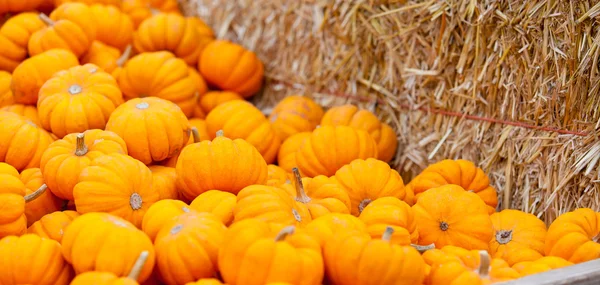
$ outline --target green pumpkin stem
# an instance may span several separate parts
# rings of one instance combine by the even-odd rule
[[[116,61],[116,65],[119,67],[123,67],[124,65],[130,57],[131,56],[132,48],[131,44],[128,44],[125,49],[121,55]]]
[[[294,180],[294,184],[296,191],[296,201],[300,202],[305,204],[310,202],[311,198],[307,195],[304,189],[304,185],[303,185],[301,176],[297,167],[294,167],[292,170],[293,173],[295,178]]]
[[[191,131],[193,138],[194,143],[197,143],[201,141],[200,136],[200,135],[197,128],[195,127],[191,127]]]
[[[382,238],[380,238],[384,241],[390,241],[392,236],[394,232],[394,230],[391,226],[387,226],[384,233],[382,234]]]
[[[279,232],[275,238],[275,241],[282,241],[289,235],[293,234],[295,231],[295,226],[286,226]]]
[[[489,255],[487,251],[483,250],[479,250],[480,263],[477,272],[480,276],[482,279],[489,278],[489,273],[491,264],[491,260]]]
[[[75,155],[78,156],[83,156],[87,154],[88,150],[87,146],[85,143],[85,137],[84,133],[78,133],[76,137],[76,146]]]
[[[423,245],[411,244],[411,246],[421,253],[423,253],[428,250],[434,249],[435,248],[435,244],[431,243],[433,244],[427,245]]]
[[[127,277],[128,278],[133,280],[137,280],[147,260],[149,255],[149,251],[142,251],[133,266],[130,272]]]
[[[30,194],[24,196],[25,202],[30,202],[34,200],[43,194],[47,189],[47,185],[46,184],[42,184],[37,190]]]
[[[41,21],[45,23],[45,24],[49,26],[53,26],[55,23],[52,19],[45,14],[44,13],[40,13],[38,16]]]

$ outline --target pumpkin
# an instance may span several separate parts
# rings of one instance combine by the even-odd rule
[[[42,155],[40,168],[45,181],[54,195],[62,199],[69,200],[74,200],[73,190],[78,181],[79,176],[83,169],[91,164],[92,160],[104,155],[112,153],[128,154],[125,143],[119,136],[112,132],[94,129],[79,133],[73,133],[66,136],[63,139],[53,142]]]
[[[282,168],[278,166],[273,164],[269,164],[267,167],[268,174],[267,185],[274,186],[279,186],[286,183],[291,183],[291,176]]]
[[[197,26],[200,19],[187,18],[181,15],[173,13],[161,13],[144,20],[138,27],[133,39],[135,49],[139,52],[169,51],[179,58],[183,59],[188,65],[196,65],[199,59],[201,53],[205,46],[215,38],[200,34]],[[206,24],[202,23],[203,27]]]
[[[326,242],[341,232],[351,231],[355,231],[363,233],[367,233],[367,227],[360,219],[350,214],[333,213],[329,213],[312,220],[305,228],[306,232],[317,238],[322,246],[324,246]]]
[[[78,2],[69,2],[56,6],[56,7],[49,16],[52,21],[68,20],[77,25],[85,34],[90,41],[95,41],[97,34],[97,26],[98,22],[92,12],[91,7],[84,3]],[[41,16],[41,20],[44,21],[44,16]],[[52,23],[46,22],[48,26]],[[68,36],[66,39],[70,39]],[[63,35],[58,35],[62,37]]]
[[[72,272],[70,267],[61,254],[61,245],[57,242],[53,240],[43,238],[33,234],[26,234],[20,237],[14,236],[10,236],[0,240],[0,254],[3,258],[0,261],[0,265],[4,270],[0,270],[0,282],[3,284],[28,284],[51,285],[67,285],[72,277]],[[33,266],[38,264],[41,266]]]
[[[287,96],[276,105],[269,117],[270,120],[277,134],[282,141],[284,141],[292,135],[302,132],[310,132],[314,130],[321,120],[323,113],[322,107],[308,97],[300,96]]]
[[[170,221],[179,216],[185,213],[189,213],[191,211],[189,206],[185,203],[181,201],[177,200],[168,199],[164,199],[159,201],[155,203],[150,207],[146,213],[143,218],[142,225],[142,229],[148,236],[153,242],[156,236],[162,227]]]
[[[41,86],[39,93],[38,108],[41,124],[44,128],[61,138],[70,133],[81,132],[91,129],[104,129],[111,114],[123,101],[122,94],[114,78],[109,74],[100,70],[98,66],[91,64],[86,64],[82,66],[77,66],[56,73]]]
[[[196,102],[198,102],[201,97],[207,92],[208,88],[205,81],[204,80],[195,68],[190,66],[188,69],[191,77],[194,81],[194,83],[197,89],[196,98]],[[204,119],[206,115],[199,107],[197,103],[194,107],[194,117],[202,119]]]
[[[143,163],[126,155],[118,153],[113,153],[94,158],[89,165],[82,169],[77,183],[73,189],[74,202],[79,213],[100,212],[105,212],[113,214],[129,221],[138,227],[142,226],[142,218],[149,207],[159,199],[159,195],[152,187],[152,173]]]
[[[215,108],[221,104],[231,101],[236,100],[245,100],[242,96],[237,93],[229,91],[210,91],[199,97],[198,106],[203,113],[207,114],[211,112]]]
[[[2,206],[2,215],[0,218],[0,238],[12,235],[21,235],[26,233],[27,229],[27,219],[25,214],[26,204],[36,199],[46,191],[47,187],[44,185],[32,193],[24,196],[12,193],[5,193],[7,192],[0,193],[0,203]]]
[[[124,52],[122,53],[116,48],[107,45],[101,42],[96,40],[92,44],[89,50],[82,56],[81,60],[82,64],[86,64],[90,63],[97,66],[106,72],[111,74],[114,78],[118,78],[118,74],[126,62],[129,58],[131,54],[131,46],[127,46]]]
[[[138,54],[129,60],[118,74],[118,82],[126,100],[141,97],[156,97],[171,101],[178,105],[186,116],[190,118],[193,113],[196,102],[197,83],[194,79],[186,63],[169,52],[165,51],[158,51]]]
[[[3,108],[14,104],[14,100],[12,92],[10,86],[12,78],[12,74],[8,72],[0,70],[0,107]]]
[[[172,13],[181,14],[177,0],[122,0],[122,11],[129,15],[133,22],[136,29],[145,20],[158,13]]]
[[[234,208],[234,217],[233,224],[240,221],[253,218],[272,223],[287,225],[296,225],[303,226],[311,221],[311,214],[307,205],[294,199],[287,190],[277,187],[262,185],[251,185],[241,190],[237,196],[237,203]]]
[[[487,211],[487,207],[478,195],[471,192],[465,191],[461,186],[449,184],[431,189],[424,193],[413,207],[419,233],[419,245],[426,245],[433,244],[438,248],[448,245],[455,245],[469,250],[476,249],[488,249],[489,243],[493,236],[493,231],[491,221]]]
[[[147,261],[149,255],[149,251],[142,251],[137,259],[128,275],[125,277],[119,277],[112,273],[108,272],[103,272],[91,271],[80,274],[75,277],[69,285],[87,285],[91,284],[98,285],[140,285],[137,281],[142,270],[144,266]]]
[[[10,105],[0,108],[0,111],[3,111],[12,112],[16,114],[20,115],[24,117],[28,120],[37,125],[41,125],[40,122],[37,109],[36,106],[20,104],[12,104],[14,105]]]
[[[494,258],[501,258],[507,261],[510,266],[517,262],[526,261],[532,261],[543,257],[547,230],[545,223],[534,215],[516,210],[506,209],[495,213],[490,216],[493,225],[494,235],[489,246],[490,252]]]
[[[20,174],[14,167],[9,164],[0,162],[0,193],[11,193],[23,196],[26,195],[25,189],[26,187],[20,178]]]
[[[45,215],[59,210],[64,206],[64,202],[52,194],[52,191],[46,191],[35,199],[27,203],[25,209],[25,215],[27,219],[27,226],[30,226]],[[25,187],[25,195],[33,194],[37,190],[44,186],[44,182],[41,170],[38,168],[30,168],[22,171],[20,175]]]
[[[228,192],[216,190],[209,190],[199,195],[191,202],[190,207],[192,209],[199,212],[206,212],[211,213],[218,217],[224,225],[228,226],[232,223],[234,216],[234,209],[237,202],[237,197],[233,194]]]
[[[254,146],[261,154],[267,163],[274,163],[281,142],[277,136],[272,126],[260,110],[247,101],[239,100],[234,100],[222,104],[213,109],[206,118],[207,129],[209,134],[213,136],[218,130],[223,130],[226,135],[231,138],[240,138],[245,140]]]
[[[214,278],[203,278],[205,279],[201,279],[195,282],[191,282],[184,284],[187,285],[221,285],[225,284],[223,283],[218,279]]]
[[[525,261],[517,263],[511,267],[521,274],[521,276],[525,276],[539,273],[568,266],[573,265],[573,263],[566,260],[562,258],[553,256],[546,256],[533,261]]]
[[[0,70],[12,72],[22,61],[26,59],[28,54],[27,47],[30,38],[33,33],[44,28],[45,24],[40,20],[37,13],[29,12],[24,12],[11,17],[3,24],[0,27]],[[28,2],[26,1],[10,1],[14,3],[23,2]]]
[[[329,109],[323,116],[320,123],[321,126],[339,126],[341,125],[348,126],[364,130],[370,134],[377,144],[378,150],[378,154],[377,158],[383,161],[387,162],[391,161],[397,149],[398,141],[395,131],[387,124],[381,122],[374,114],[367,110],[360,110],[354,105],[347,104]]]
[[[66,211],[57,211],[46,215],[31,225],[27,230],[28,234],[29,233],[35,234],[41,237],[51,239],[61,243],[64,232],[67,227],[75,218],[79,217],[79,213],[75,211],[68,210]]]
[[[179,195],[176,185],[176,172],[175,168],[162,166],[158,165],[153,165],[148,167],[151,171],[153,180],[152,186],[155,192],[159,193],[159,200],[168,199],[178,199]]]
[[[291,226],[285,227],[277,226],[255,219],[248,219],[232,225],[225,233],[224,240],[218,258],[219,268],[224,281],[229,285],[244,284],[252,285],[265,284],[272,282],[288,282],[294,284],[321,284],[324,275],[323,268],[324,264],[319,243],[315,238],[304,232]]]
[[[160,278],[167,284],[179,284],[183,285],[201,278],[209,278],[215,276],[217,271],[218,252],[222,244],[226,228],[218,217],[209,213],[190,212],[182,215],[176,218],[172,221],[164,225],[157,235],[154,243],[157,257],[157,267]],[[178,266],[173,266],[173,264],[178,264]]]
[[[226,40],[214,40],[207,44],[202,53],[198,65],[198,69],[203,77],[209,84],[217,87],[222,90],[236,92],[246,99],[256,94],[261,89],[263,84],[264,68],[263,64],[254,52],[246,49],[242,46]]]
[[[356,159],[377,158],[377,145],[370,135],[365,131],[345,126],[324,126],[314,130],[309,138],[308,137],[296,152],[296,158],[297,166],[303,175],[310,177],[320,175],[333,176],[340,168]],[[352,213],[357,211],[353,206]]]
[[[106,126],[106,130],[114,132],[123,138],[127,145],[128,154],[146,164],[150,164],[154,161],[161,161],[176,155],[184,147],[190,136],[190,126],[186,117],[178,106],[173,103],[166,100],[154,97],[147,98],[138,98],[130,100],[116,108],[110,117]]]
[[[463,188],[478,195],[488,206],[488,213],[491,214],[495,211],[498,202],[496,190],[490,185],[490,181],[486,174],[471,161],[458,159],[460,160],[443,160],[429,166],[413,179],[407,186],[415,195],[415,201],[427,190],[448,184],[454,184],[459,185]]]
[[[14,97],[15,103],[34,105],[37,103],[39,90],[46,81],[51,78],[54,73],[79,65],[77,57],[70,51],[62,49],[53,49],[31,57],[23,61],[14,71],[12,75],[11,88]]]
[[[50,134],[30,121],[19,115],[10,112],[0,111],[0,146],[0,162],[5,162],[11,165],[19,171],[28,168],[32,168],[39,167],[42,154],[46,149],[54,140]]]
[[[340,232],[326,242],[323,251],[327,275],[333,283],[342,285],[351,284],[422,284],[425,277],[425,262],[417,250],[410,246],[403,246],[389,242],[394,232],[393,228],[388,227],[380,239],[372,239],[368,234],[360,232]]]
[[[155,263],[155,253],[152,242],[145,234],[128,221],[107,213],[96,212],[83,214],[73,220],[71,224],[66,228],[62,241],[62,253],[66,260],[72,264],[73,268],[78,275],[85,272],[94,271],[110,272],[118,276],[123,276],[129,273],[135,265],[136,261],[142,252],[147,251],[148,257],[138,277],[138,282],[144,282],[150,275]]]
[[[191,134],[190,138],[187,143],[186,146],[196,142],[200,142],[206,140],[210,140],[210,137],[207,132],[206,127],[205,121],[201,119],[197,119],[193,118],[188,120],[191,126]],[[175,168],[179,157],[180,152],[168,159],[161,162],[162,165],[169,167]]]
[[[450,284],[454,285],[467,284],[479,285],[488,284],[516,279],[520,277],[520,274],[510,267],[502,259],[495,259],[491,260],[489,255],[485,250],[480,250],[477,260],[473,260],[476,264],[475,268],[465,264],[459,259],[447,259],[436,263],[432,266],[430,274],[428,277],[427,283],[431,285],[443,285]]]
[[[113,5],[107,5],[95,4],[90,6],[93,17],[96,21],[96,40],[118,49],[123,52],[128,45],[132,44],[133,40],[134,25],[130,17],[119,9]]]
[[[370,202],[359,215],[359,219],[367,226],[367,229],[372,238],[381,238],[387,227],[389,226],[393,228],[395,233],[392,237],[391,242],[403,245],[415,244],[418,243],[419,234],[417,230],[417,226],[414,212],[410,206],[405,202],[394,197],[381,197]]]
[[[278,152],[277,161],[279,166],[287,172],[291,173],[293,168],[297,166],[296,159],[296,152],[305,141],[311,136],[311,132],[302,132],[290,136],[282,143],[280,148]]]
[[[597,242],[600,240],[600,214],[588,208],[582,208],[569,212],[565,213],[556,218],[549,227],[547,233],[545,243],[545,255],[560,257],[573,263],[579,263],[595,259],[600,257],[600,243]]]
[[[65,3],[78,2],[84,3],[90,5],[95,4],[99,4],[112,5],[118,7],[122,6],[121,5],[121,0],[54,0],[55,6],[59,6]]]
[[[193,200],[199,195],[207,191],[216,189],[236,194],[246,186],[258,184],[265,184],[267,180],[267,164],[258,151],[249,143],[241,139],[230,139],[224,136],[223,132],[219,132],[216,138],[211,141],[204,141],[186,146],[181,152],[176,167],[178,184],[184,197],[189,200]]]
[[[44,14],[40,14],[40,19],[48,26],[45,28],[37,31],[32,34],[28,43],[28,51],[30,55],[37,55],[52,49],[65,49],[70,51],[78,57],[84,54],[90,47],[94,39],[84,28],[71,20],[63,19],[55,21]]]

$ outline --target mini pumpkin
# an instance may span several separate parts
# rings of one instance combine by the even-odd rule
[[[191,117],[193,113],[197,98],[196,94],[198,86],[185,62],[167,51],[159,51],[157,52],[148,52],[139,54],[127,61],[118,75],[118,82],[126,100],[141,97],[156,97],[168,100],[178,105],[187,117]]]
[[[1,70],[0,71],[0,107],[5,108],[3,107],[9,106],[15,104],[12,92],[10,85],[11,85],[12,75],[11,73]]]
[[[62,49],[52,49],[29,58],[23,61],[14,71],[12,75],[11,88],[14,97],[15,103],[34,105],[37,103],[39,90],[46,81],[51,78],[54,73],[79,65],[77,57],[70,51]]]
[[[95,41],[97,34],[97,26],[99,22],[93,15],[91,8],[88,4],[80,2],[69,2],[58,5],[49,16],[52,21],[68,20],[77,25],[91,41]],[[43,16],[41,16],[41,21],[45,20]],[[52,25],[49,22],[44,22],[48,25]],[[64,35],[58,35],[62,37]]]
[[[129,156],[118,153],[111,153],[92,160],[90,164],[81,170],[78,181],[73,190],[74,202],[79,213],[102,212],[112,213],[129,221],[140,228],[144,215],[148,208],[159,199],[159,195],[152,187],[152,172],[142,163]]]
[[[114,78],[109,74],[100,70],[98,66],[91,64],[73,67],[67,70],[59,71],[43,84],[39,91],[38,108],[41,124],[46,129],[61,138],[70,133],[81,132],[91,129],[104,129],[111,114],[123,101],[122,94]]]
[[[176,184],[176,172],[175,168],[171,167],[167,167],[158,165],[152,165],[148,167],[152,173],[153,181],[152,186],[155,192],[159,193],[159,200],[168,199],[178,199],[179,195]]]
[[[431,285],[462,284],[485,285],[519,278],[520,274],[510,267],[501,259],[491,259],[488,253],[480,249],[477,260],[474,259],[476,266],[475,268],[465,264],[459,259],[447,259],[436,263],[432,266],[430,274],[428,277],[427,283]]]
[[[410,206],[405,202],[394,197],[381,197],[369,203],[359,215],[359,219],[364,222],[371,237],[380,239],[388,226],[393,228],[395,232],[390,242],[402,245],[414,244],[418,243],[419,234],[417,230],[417,226],[414,212]]]
[[[333,283],[342,285],[351,284],[422,284],[425,277],[425,262],[417,250],[410,246],[403,246],[390,242],[394,228],[388,227],[380,239],[372,239],[368,234],[360,232],[340,232],[326,242],[323,251],[327,275]]]
[[[64,19],[55,21],[44,14],[40,14],[40,18],[47,26],[47,27],[33,33],[28,43],[28,51],[30,55],[37,55],[52,49],[65,49],[70,51],[78,57],[84,54],[90,47],[94,39],[83,27],[70,20]]]
[[[203,278],[205,279],[201,279],[195,282],[191,282],[184,284],[187,285],[221,285],[225,284],[223,283],[218,279],[214,278]]]
[[[191,208],[185,203],[179,200],[168,199],[164,199],[153,204],[144,215],[141,228],[153,242],[156,236],[162,227],[170,221],[183,214],[191,212]]]
[[[127,154],[126,144],[119,136],[112,132],[94,129],[79,133],[75,133],[67,135],[63,139],[53,142],[43,154],[41,159],[40,168],[44,178],[52,193],[61,199],[70,200],[74,200],[73,190],[78,181],[79,176],[83,169],[91,164],[92,160],[97,158],[106,154],[115,153]]]
[[[0,162],[0,193],[11,193],[23,196],[26,195],[25,189],[26,187],[20,178],[19,172],[11,165],[6,163]]]
[[[267,163],[274,163],[281,141],[277,136],[272,126],[261,111],[248,102],[241,100],[234,100],[222,104],[213,109],[206,118],[207,129],[209,134],[213,134],[222,129],[226,135],[231,138],[240,138],[245,140],[254,146],[262,155]]]
[[[97,66],[106,72],[110,74],[115,78],[118,78],[118,75],[124,65],[129,58],[131,54],[132,49],[130,45],[126,47],[122,54],[117,48],[115,48],[107,45],[102,42],[95,40],[92,45],[85,55],[82,56],[81,60],[82,64],[86,64],[90,63]]]
[[[52,136],[43,129],[21,116],[10,112],[0,111],[0,143],[0,162],[5,162],[11,165],[19,171],[28,168],[32,168],[39,167],[42,154],[54,140]]]
[[[261,88],[263,84],[264,68],[263,64],[254,52],[247,50],[243,46],[224,40],[213,40],[203,50],[199,61],[198,68],[202,76],[209,84],[217,87],[222,90],[236,92],[245,98],[249,98],[258,92]]]
[[[544,247],[547,229],[545,223],[535,216],[531,214],[516,210],[506,209],[495,213],[490,216],[494,231],[494,236],[490,242],[489,250],[493,257],[497,258],[501,258],[507,261],[509,265],[523,261],[532,261],[541,258],[544,253]]]
[[[476,249],[488,249],[489,243],[493,236],[493,230],[491,221],[487,211],[487,206],[476,194],[466,191],[458,185],[449,184],[434,188],[429,190],[422,195],[413,207],[419,233],[419,245],[426,245],[433,244],[438,248],[448,245],[455,245],[469,250]]]
[[[222,244],[226,228],[218,217],[209,213],[192,212],[181,215],[170,222],[164,225],[157,235],[154,243],[157,257],[157,267],[160,278],[167,284],[179,284],[183,285],[201,278],[209,278],[215,276],[217,271],[218,252]],[[180,266],[172,266],[177,263]]]
[[[327,241],[331,239],[337,234],[342,233],[340,232],[354,231],[362,233],[367,233],[367,227],[360,219],[350,214],[333,213],[329,213],[312,220],[305,228],[306,232],[316,237],[323,247]]]
[[[282,168],[276,165],[270,164],[269,164],[267,169],[268,171],[268,176],[267,185],[274,186],[279,186],[286,183],[291,184],[292,178],[291,180],[291,175]]]
[[[323,268],[324,264],[319,243],[315,238],[292,226],[285,227],[277,226],[255,219],[249,219],[232,225],[226,232],[218,258],[219,268],[224,281],[228,284],[234,285],[239,284],[267,284],[271,282],[288,282],[294,284],[321,284],[324,275]]]
[[[517,263],[511,267],[521,274],[521,276],[525,276],[539,273],[551,270],[569,266],[575,264],[562,258],[554,256],[546,256],[533,261],[525,261]]]
[[[47,188],[45,184],[33,193],[24,196],[12,193],[0,193],[0,203],[2,206],[2,214],[0,218],[0,238],[13,235],[21,235],[26,233],[27,229],[27,219],[25,213],[26,207],[26,203],[33,201],[45,192]]]
[[[121,4],[121,0],[54,0],[55,6],[59,6],[65,3],[78,2],[84,3],[88,5],[97,4],[99,4],[112,5],[120,8]]]
[[[210,137],[207,132],[206,127],[204,120],[198,119],[190,119],[189,122],[191,126],[191,134],[190,138],[185,146],[195,143],[200,142],[206,140],[210,141]],[[162,165],[175,168],[180,154],[180,152],[168,159],[161,162]]]
[[[113,5],[94,4],[90,6],[91,11],[94,19],[97,19],[96,24],[96,35],[95,39],[120,50],[120,51],[124,51],[128,45],[132,44],[133,40],[134,26],[131,18],[117,7]]]
[[[245,100],[242,96],[237,93],[229,91],[210,91],[199,97],[198,106],[203,113],[207,114],[211,112],[215,108],[221,104],[231,101],[236,100]]]
[[[229,226],[233,222],[234,214],[234,209],[237,202],[237,197],[233,194],[228,192],[216,190],[210,190],[201,194],[197,197],[191,202],[190,207],[192,209],[199,212],[208,212],[213,214],[219,218],[224,225]]]
[[[377,158],[377,145],[371,136],[365,131],[345,126],[324,126],[314,130],[309,138],[308,137],[296,152],[296,159],[297,165],[302,174],[309,177],[313,177],[318,175],[333,176],[340,168],[356,159]],[[356,210],[352,209],[353,214]]]
[[[429,166],[413,179],[407,186],[415,195],[415,200],[418,200],[421,194],[430,189],[449,184],[454,184],[459,185],[466,190],[473,192],[479,196],[488,206],[488,213],[491,214],[495,211],[498,202],[496,190],[490,184],[489,179],[485,173],[472,162],[467,160],[451,160],[447,159],[436,163]]]
[[[141,272],[147,261],[149,255],[149,251],[142,251],[139,256],[128,275],[125,277],[120,277],[110,272],[91,271],[80,274],[75,277],[69,285],[87,285],[91,284],[98,285],[140,285],[137,281]]]
[[[45,191],[40,196],[33,200],[26,203],[25,211],[25,215],[27,219],[27,226],[30,226],[45,215],[59,210],[64,206],[64,201],[58,198],[49,191]],[[25,195],[29,195],[34,193],[39,189],[45,186],[41,170],[38,168],[30,168],[24,170],[20,173],[20,177],[25,187]]]
[[[278,165],[287,172],[291,173],[293,168],[297,166],[296,159],[296,153],[307,139],[311,137],[312,132],[302,132],[290,136],[282,143],[279,149],[277,159]]]
[[[201,97],[207,92],[208,88],[205,81],[204,80],[195,68],[190,66],[188,69],[191,77],[194,81],[194,83],[197,89],[197,93],[195,94],[196,98],[196,102],[198,102]],[[195,106],[194,107],[194,117],[202,119],[204,119],[206,115],[197,105]]]
[[[181,152],[176,166],[177,176],[177,182],[187,200],[193,200],[199,195],[207,191],[216,189],[236,194],[246,186],[258,184],[265,184],[267,180],[267,164],[258,151],[249,143],[241,139],[230,139],[224,136],[223,132],[219,132],[216,138],[211,141],[204,141],[186,146]]]
[[[302,132],[310,132],[314,130],[321,120],[323,116],[323,110],[321,106],[308,97],[302,96],[287,96],[276,105],[269,117],[270,120],[277,134],[282,141],[284,141],[292,135]]]
[[[177,0],[122,0],[122,11],[129,15],[133,22],[136,29],[144,20],[149,18],[153,15],[160,13],[172,13],[181,14]]]
[[[5,111],[14,113],[20,115],[24,117],[28,120],[37,125],[41,125],[40,122],[37,109],[36,106],[20,104],[12,104],[14,105],[10,105],[0,108],[0,111]]]
[[[135,49],[139,52],[151,52],[164,50],[172,52],[177,57],[183,59],[188,65],[196,65],[202,51],[208,43],[212,41],[214,37],[208,37],[199,33],[197,26],[198,19],[187,18],[181,15],[173,13],[161,13],[144,20],[139,26],[134,36],[134,43]]]
[[[597,242],[600,240],[600,213],[596,212],[589,208],[582,208],[569,212],[565,213],[556,218],[549,227],[547,233],[545,243],[545,255],[560,257],[574,263],[579,263],[595,259],[600,257],[600,243]]]
[[[66,211],[56,211],[52,213],[46,215],[31,225],[27,230],[28,234],[29,233],[35,234],[41,237],[51,239],[61,243],[64,232],[66,228],[75,218],[79,217],[79,213],[75,211],[68,210]]]
[[[398,144],[398,140],[395,132],[388,124],[380,122],[380,121],[374,114],[367,110],[361,110],[357,107],[353,105],[348,104],[331,108],[324,114],[320,123],[321,126],[331,125],[332,126],[337,126],[341,125],[353,127],[367,131],[373,138],[377,144],[378,148],[378,159],[386,162],[390,162],[396,152]]]
[[[188,140],[190,135],[190,126],[188,121],[184,114],[178,106],[173,103],[166,100],[154,97],[147,98],[138,98],[130,100],[116,108],[110,117],[106,126],[106,130],[114,132],[123,138],[127,145],[129,155],[141,161],[146,164],[150,164],[154,161],[161,161],[176,155],[184,147]]]
[[[72,272],[70,267],[61,254],[61,245],[57,242],[53,240],[43,238],[33,234],[26,234],[20,237],[14,236],[10,236],[0,240],[0,254],[3,258],[0,261],[0,266],[5,269],[0,271],[0,279],[3,284],[28,284],[51,285],[68,285],[72,276]],[[42,266],[31,266],[36,264],[44,265]]]
[[[42,29],[46,26],[39,18],[37,13],[29,12],[24,12],[10,17],[0,28],[0,70],[11,72],[24,60],[26,59],[28,54],[27,47],[31,35],[37,31]],[[13,2],[28,2],[26,1],[10,1]]]
[[[155,253],[152,242],[145,234],[128,221],[113,215],[106,213],[95,212],[83,214],[75,219],[66,229],[62,241],[62,252],[64,257],[73,267],[77,275],[85,272],[96,271],[113,273],[117,276],[124,276],[131,271],[142,252],[147,251],[148,255],[147,260],[140,271],[138,282],[143,282],[149,278],[155,263]]]

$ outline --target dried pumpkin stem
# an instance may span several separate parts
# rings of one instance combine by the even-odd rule
[[[359,214],[363,212],[362,211],[372,202],[372,200],[367,198],[363,200],[359,203],[358,207],[359,211]]]
[[[490,257],[487,251],[483,250],[479,250],[480,263],[477,272],[479,274],[481,278],[486,279],[484,278],[489,278],[489,273],[490,269],[491,261]]]
[[[443,220],[442,223],[441,221],[439,225],[440,229],[440,230],[445,231],[446,231],[450,228],[449,227],[448,223],[444,222]]]
[[[40,13],[38,16],[41,21],[45,23],[45,24],[49,26],[53,26],[55,23],[54,21],[45,14],[44,13]]]
[[[193,138],[194,143],[197,143],[201,141],[200,136],[200,135],[197,128],[192,126],[191,131]]]
[[[496,241],[500,244],[505,244],[509,243],[512,239],[512,230],[498,230],[500,231],[496,231],[495,237]]]
[[[137,280],[147,260],[149,255],[149,251],[142,251],[133,266],[130,272],[127,277],[128,278],[133,280]]]
[[[119,67],[123,67],[124,65],[130,57],[131,55],[132,47],[130,43],[129,45],[127,45],[124,51],[121,55],[116,61],[116,65]]]
[[[24,199],[26,203],[30,202],[34,200],[43,194],[47,189],[47,185],[46,184],[42,184],[37,190],[30,194],[24,196]]]
[[[312,199],[306,194],[300,173],[297,167],[294,167],[292,170],[293,173],[295,178],[294,180],[294,184],[296,191],[296,201],[304,203],[309,203]]]
[[[392,236],[394,232],[394,230],[391,226],[387,226],[383,234],[381,239],[384,241],[390,241]]]
[[[130,205],[133,210],[138,210],[142,208],[142,205],[143,201],[141,196],[137,193],[133,193],[130,197]]]
[[[224,131],[222,130],[218,130],[216,133],[216,137],[224,137]]]
[[[421,245],[411,244],[411,246],[421,253],[426,252],[424,251],[430,250],[435,248],[435,244],[431,243],[433,244],[427,245]]]
[[[600,233],[597,234],[597,235],[592,238],[592,242],[593,241],[597,243],[600,242]]]
[[[286,226],[279,232],[275,238],[275,241],[282,241],[289,235],[293,234],[295,231],[295,226]]]
[[[87,146],[85,143],[85,137],[84,133],[78,133],[76,137],[76,146],[75,155],[78,156],[83,156],[87,154],[88,150]]]

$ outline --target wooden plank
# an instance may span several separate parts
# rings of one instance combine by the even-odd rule
[[[600,259],[590,261],[541,273],[528,276],[518,279],[506,282],[498,283],[494,283],[500,285],[559,285],[565,284],[576,285],[592,285],[600,284]]]

